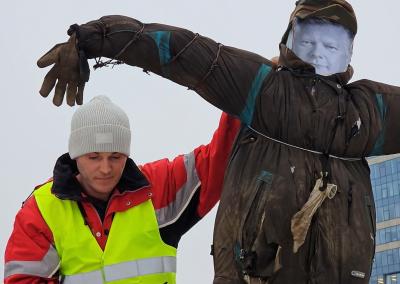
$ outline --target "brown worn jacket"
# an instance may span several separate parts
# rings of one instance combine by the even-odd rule
[[[253,53],[222,45],[184,29],[158,24],[143,24],[136,20],[121,16],[108,16],[71,29],[77,34],[79,48],[89,58],[104,56],[117,59],[160,75],[192,89],[213,105],[242,119],[242,129],[235,144],[225,178],[225,183],[215,226],[213,253],[215,269],[215,283],[254,283],[250,282],[279,284],[290,283],[319,283],[330,284],[368,283],[375,246],[375,211],[367,163],[364,158],[368,156],[400,152],[400,88],[365,80],[347,84],[352,74],[351,66],[345,73],[324,77],[315,74],[313,67],[303,62],[281,44],[280,66],[276,67],[268,60]],[[325,182],[337,185],[337,194],[331,199],[326,199],[313,216],[303,245],[294,254],[291,219],[306,203],[317,180],[324,171],[330,172]],[[346,158],[360,158],[354,161]]]

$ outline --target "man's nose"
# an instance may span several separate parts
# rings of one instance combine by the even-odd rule
[[[318,58],[318,59],[323,57],[323,48],[322,44],[316,43],[313,48],[312,53],[312,57],[314,58]]]
[[[105,159],[101,162],[100,167],[101,174],[102,173],[107,174],[111,172],[111,166],[110,162],[106,159]]]

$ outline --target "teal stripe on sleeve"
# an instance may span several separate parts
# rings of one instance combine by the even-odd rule
[[[152,38],[155,42],[158,48],[160,63],[160,65],[164,65],[168,63],[169,62],[171,58],[170,47],[170,40],[171,32],[167,31],[155,31],[157,32],[152,32],[148,33]]]
[[[371,153],[370,152],[370,156],[381,155],[384,153],[383,150],[384,143],[385,129],[385,120],[387,109],[387,107],[384,102],[383,95],[381,94],[376,94],[376,102],[382,124],[382,128],[376,141],[373,149]]]
[[[243,123],[247,125],[251,124],[253,118],[254,110],[256,99],[260,92],[262,84],[264,80],[272,68],[268,65],[262,64],[258,71],[258,72],[252,83],[247,99],[246,104],[241,114],[240,113],[240,118]]]

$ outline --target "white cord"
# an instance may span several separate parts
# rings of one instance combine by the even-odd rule
[[[246,126],[250,129],[256,133],[268,139],[273,141],[290,147],[308,152],[315,154],[322,155],[325,153],[317,151],[304,148],[287,143],[284,142],[273,138],[266,135],[254,129],[250,126]],[[361,158],[349,158],[341,157],[329,154],[329,157],[332,158],[353,162],[354,161],[359,161],[363,159]]]

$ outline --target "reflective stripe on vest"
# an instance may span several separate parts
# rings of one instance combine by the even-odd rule
[[[51,193],[51,181],[35,191],[34,195],[40,211],[43,217],[53,234],[56,249],[60,258],[60,273],[64,278],[64,283],[91,283],[95,284],[112,283],[116,280],[118,284],[132,283],[132,278],[142,283],[166,283],[171,284],[175,283],[176,261],[176,249],[165,244],[161,239],[154,208],[150,199],[123,212],[117,212],[114,216],[112,226],[109,231],[107,243],[103,252],[89,228],[85,223],[76,202],[68,200],[60,200]]]
[[[135,261],[128,262],[107,266],[105,266],[103,271],[97,270],[96,271],[68,276],[65,277],[63,284],[75,284],[102,283],[103,279],[103,273],[104,271],[104,278],[106,282],[115,281],[121,279],[136,278],[134,277],[141,276],[151,274],[174,272],[176,271],[176,257],[159,257],[155,258],[143,259]]]
[[[50,278],[58,271],[60,262],[59,257],[55,248],[51,244],[48,251],[41,260],[35,261],[10,261],[5,263],[4,272],[4,278],[17,274],[30,275],[45,278]]]

